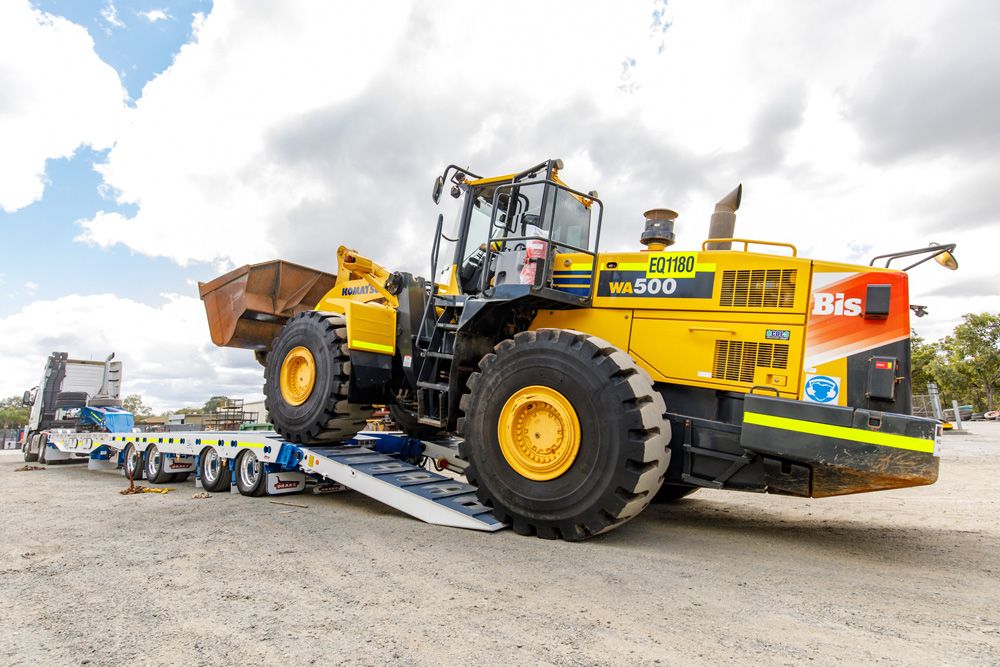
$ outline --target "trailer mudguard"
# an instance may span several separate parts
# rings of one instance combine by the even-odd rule
[[[936,420],[850,407],[824,405],[750,394],[745,397],[741,446],[754,453],[786,461],[807,464],[811,469],[810,497],[823,497],[932,484],[937,480],[939,467],[940,425]]]

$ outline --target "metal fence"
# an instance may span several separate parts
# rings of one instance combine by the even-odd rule
[[[0,449],[18,449],[20,445],[19,443],[20,429],[0,429]]]

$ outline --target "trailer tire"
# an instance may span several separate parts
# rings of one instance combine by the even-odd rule
[[[664,504],[676,502],[698,491],[701,487],[691,487],[682,485],[670,484],[664,484],[651,501],[655,504]]]
[[[209,492],[222,492],[229,491],[231,486],[231,473],[227,460],[220,456],[214,448],[207,447],[201,451],[199,458],[199,478],[204,489]]]
[[[181,473],[173,473],[174,477],[173,482],[178,483],[182,483],[186,482],[189,478],[192,472],[183,472]]]
[[[264,390],[266,408],[275,430],[287,440],[303,444],[341,441],[352,438],[365,427],[374,410],[371,404],[353,404],[348,402],[351,366],[348,350],[346,319],[341,315],[317,311],[309,311],[292,317],[282,329],[267,356]]]
[[[134,443],[129,443],[126,447],[123,456],[123,469],[125,473],[125,477],[134,481],[138,481],[144,479],[144,459],[143,455],[135,445]]]
[[[265,495],[266,489],[266,469],[251,450],[244,450],[236,460],[235,470],[237,487],[240,493],[245,496],[256,497]]]
[[[468,381],[469,393],[462,397],[459,430],[465,438],[459,448],[469,464],[465,472],[469,483],[478,486],[478,498],[518,533],[552,539],[580,540],[611,530],[639,514],[653,498],[662,483],[669,461],[670,428],[664,416],[665,404],[648,377],[624,351],[596,337],[569,330],[545,329],[520,333],[496,346],[494,353],[486,355]]]
[[[150,445],[146,450],[143,458],[145,475],[148,481],[155,484],[159,484],[172,483],[174,476],[164,471],[164,458],[155,445]]]

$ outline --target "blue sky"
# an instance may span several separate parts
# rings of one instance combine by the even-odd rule
[[[98,211],[117,211],[130,218],[137,207],[116,204],[113,194],[99,188],[102,179],[93,166],[106,160],[107,150],[97,151],[82,145],[70,159],[49,159],[46,164],[46,185],[43,199],[10,214],[0,209],[0,226],[5,240],[0,256],[0,319],[36,300],[56,298],[69,293],[110,293],[147,303],[158,303],[162,292],[194,292],[188,281],[212,278],[218,272],[208,264],[195,262],[183,267],[165,258],[152,258],[136,253],[123,245],[101,248],[73,240],[81,233],[76,221],[91,218]],[[42,11],[65,18],[87,29],[99,57],[117,71],[133,105],[146,83],[169,67],[178,50],[191,39],[194,14],[211,12],[211,0],[190,0],[166,2],[120,2],[116,4],[94,0],[41,0],[32,4]],[[152,22],[143,12],[161,12],[166,16]]]

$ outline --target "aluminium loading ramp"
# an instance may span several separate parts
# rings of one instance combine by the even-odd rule
[[[210,447],[232,466],[243,451],[251,451],[264,466],[269,477],[292,471],[335,482],[428,523],[491,532],[508,526],[495,518],[490,509],[478,501],[475,487],[402,460],[401,450],[424,444],[401,435],[376,432],[361,432],[354,440],[336,445],[301,445],[285,442],[274,432],[241,431],[237,432],[181,432],[163,433],[49,432],[46,446],[65,455],[89,456],[93,464],[104,462],[112,467],[121,466],[126,448],[130,445],[143,452],[151,446],[180,467],[171,466],[171,470],[183,469],[198,472],[200,455]],[[111,459],[111,452],[116,452],[117,466]]]
[[[298,446],[304,456],[298,466],[303,472],[320,475],[429,523],[493,532],[507,526],[494,517],[490,508],[480,503],[476,495],[476,488],[468,484],[379,453],[361,445],[348,444],[329,446]]]

